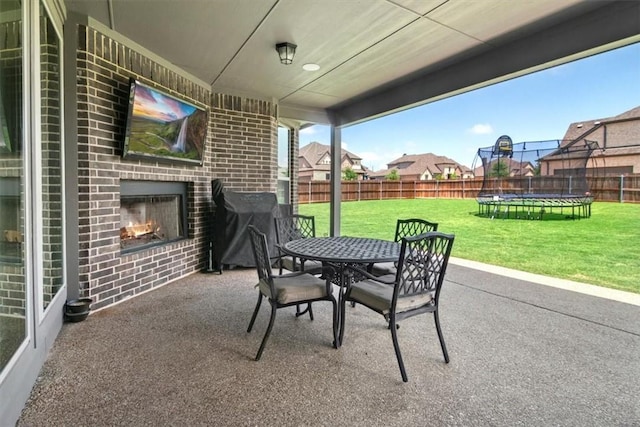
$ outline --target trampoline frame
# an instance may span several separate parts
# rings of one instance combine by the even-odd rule
[[[499,195],[486,196],[477,198],[478,204],[478,212],[479,216],[486,216],[492,219],[500,216],[504,219],[509,218],[512,210],[516,219],[542,219],[545,213],[553,213],[553,209],[560,209],[561,215],[565,209],[571,209],[571,214],[567,218],[574,219],[589,218],[591,215],[591,205],[594,199],[590,195],[578,196],[574,195],[546,194],[505,194]]]

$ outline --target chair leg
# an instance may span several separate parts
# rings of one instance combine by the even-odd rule
[[[390,327],[394,348],[399,366],[403,382],[407,382],[408,379],[401,354],[397,336],[397,330],[395,320],[393,317],[390,322]]]
[[[311,307],[311,303],[307,303],[307,308],[301,311],[300,306],[298,303],[296,306],[296,312],[295,316],[298,317],[299,317],[309,312],[312,321],[313,319],[313,313]]]
[[[434,317],[437,331],[442,350],[444,357],[446,363],[449,363],[449,358],[445,343],[441,329],[440,325],[438,312],[437,307],[434,313]]]
[[[270,334],[275,321],[276,314],[277,308],[274,302],[270,301],[272,309],[269,324],[266,331],[264,336],[262,342],[255,359],[256,361],[260,360],[267,341]]]
[[[258,313],[259,309],[261,305],[262,298],[263,296],[261,292],[259,292],[258,300],[252,316],[248,327],[247,332],[251,332],[253,326]]]

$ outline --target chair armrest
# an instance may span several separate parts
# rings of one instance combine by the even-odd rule
[[[376,282],[385,284],[390,285],[394,285],[396,280],[389,281],[385,280],[381,280],[381,278],[373,275],[365,270],[354,266],[347,265],[345,268],[345,274],[349,276],[353,276],[356,274],[365,278],[365,279],[372,280]]]
[[[295,277],[305,274],[316,275],[320,274],[324,276],[331,277],[334,273],[334,269],[330,266],[324,266],[320,267],[317,267],[301,271],[297,271],[277,276],[272,277],[280,277],[284,278]]]
[[[294,271],[296,272],[287,273],[280,275],[274,275],[271,277],[278,278],[290,278],[300,276],[305,274],[309,274],[309,272],[307,271]]]

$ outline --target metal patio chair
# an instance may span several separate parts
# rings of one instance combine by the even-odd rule
[[[278,246],[297,239],[315,237],[315,217],[295,214],[274,218],[275,224],[277,242]],[[292,271],[304,270],[306,262],[314,263],[306,266],[311,268],[320,267],[322,264],[316,261],[310,261],[289,256],[284,254],[279,250],[278,258],[279,274],[283,274],[283,268]]]
[[[401,241],[403,237],[414,236],[428,232],[437,231],[438,227],[438,223],[431,222],[421,219],[412,218],[410,219],[398,219],[397,221],[394,241],[399,242]],[[384,263],[375,263],[369,266],[369,271],[375,276],[383,276],[396,273],[397,269],[397,262],[386,262]]]
[[[311,321],[314,318],[310,303],[318,301],[330,301],[333,305],[333,320],[332,327],[335,346],[337,332],[336,328],[337,320],[337,303],[332,294],[333,287],[330,281],[316,277],[308,272],[301,271],[278,276],[273,276],[271,267],[272,263],[269,255],[266,235],[250,224],[248,228],[259,280],[257,286],[259,290],[258,300],[249,325],[246,332],[251,332],[264,296],[271,306],[271,313],[270,320],[255,360],[260,360],[262,354],[274,324],[277,310],[282,308],[300,304],[308,303]],[[323,276],[328,278],[332,276],[331,271],[324,271]]]
[[[438,232],[430,232],[415,236],[403,238],[396,276],[376,277],[365,271],[356,267],[347,267],[355,277],[363,279],[352,284],[345,294],[345,301],[355,302],[383,315],[388,320],[396,355],[403,381],[408,381],[398,342],[396,323],[407,318],[425,313],[433,313],[438,336],[445,361],[450,362],[440,325],[438,311],[440,294],[455,236]],[[345,318],[344,302],[341,306],[342,319],[339,342],[343,342]]]
[[[274,218],[275,224],[278,253],[279,274],[282,275],[284,269],[291,271],[302,271],[306,269],[322,268],[322,263],[318,261],[301,259],[284,254],[280,249],[280,245],[296,239],[315,237],[315,217],[296,214],[292,214]],[[306,310],[301,310],[299,305],[296,308],[296,316],[300,316],[310,311],[311,304],[308,304]]]

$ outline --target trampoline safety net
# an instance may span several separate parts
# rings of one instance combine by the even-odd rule
[[[567,213],[569,218],[586,218],[590,216],[590,209],[593,199],[587,178],[587,173],[593,173],[595,165],[592,156],[593,152],[599,149],[597,142],[585,140],[566,141],[558,140],[513,143],[508,136],[502,135],[493,146],[479,149],[475,160],[481,162],[483,173],[483,183],[477,198],[480,215],[489,217],[541,219],[543,214],[553,212],[554,207],[557,213]]]

